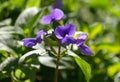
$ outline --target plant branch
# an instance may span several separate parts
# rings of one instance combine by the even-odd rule
[[[59,70],[58,72],[59,68],[58,70],[59,66],[60,60],[60,54],[61,46],[59,45],[58,51],[57,60],[55,72],[54,82],[58,82],[58,74]]]

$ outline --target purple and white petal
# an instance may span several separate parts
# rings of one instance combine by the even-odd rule
[[[83,40],[85,41],[87,39],[88,35],[88,34],[79,34],[81,35],[77,38]]]
[[[73,24],[67,24],[65,25],[66,33],[67,34],[69,34],[67,35],[72,37],[75,33],[76,29],[76,28]]]
[[[41,35],[47,35],[47,32],[44,30],[40,30],[37,35],[36,40],[38,43],[41,43],[42,41]]]
[[[76,41],[76,44],[79,46],[84,44],[84,43],[87,38],[88,34],[81,34]]]
[[[77,41],[73,38],[68,36],[66,37],[61,40],[61,44],[65,44],[63,43],[68,44],[73,44]]]
[[[77,38],[76,43],[78,46],[79,46],[84,44],[84,40],[78,39]]]
[[[86,55],[92,55],[93,53],[91,49],[87,46],[84,44],[79,46],[82,53]]]
[[[60,39],[64,38],[65,36],[65,31],[63,26],[58,26],[55,30],[55,32],[54,32],[57,38]]]
[[[55,20],[61,20],[64,15],[63,11],[57,8],[53,10],[51,14],[52,19]]]
[[[43,24],[47,24],[47,25],[51,23],[52,20],[51,15],[47,15],[42,17],[42,22]]]
[[[37,33],[37,37],[40,37],[42,35],[47,35],[48,34],[45,30],[41,30]]]
[[[30,47],[31,48],[37,44],[36,39],[37,38],[26,38],[21,41],[23,41],[23,45],[27,47]]]

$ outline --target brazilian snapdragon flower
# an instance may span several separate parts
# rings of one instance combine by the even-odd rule
[[[23,41],[24,46],[32,48],[34,46],[38,43],[40,43],[44,40],[41,38],[41,35],[47,35],[47,32],[43,30],[40,30],[37,35],[36,38],[24,38]]]
[[[47,24],[47,25],[51,23],[51,22],[55,20],[56,21],[57,21],[61,20],[64,15],[63,11],[57,8],[56,8],[52,10],[51,14],[44,16],[43,15],[42,22],[43,24]]]
[[[57,38],[61,40],[61,42],[60,40],[61,44],[65,44],[63,43],[68,44],[77,44],[83,54],[84,53],[86,55],[92,55],[93,53],[88,46],[87,47],[84,43],[87,38],[88,34],[82,34],[77,38],[79,39],[74,39],[73,37],[75,33],[76,29],[74,25],[72,24],[67,24],[63,27],[64,26],[58,26],[55,30],[55,34]]]
[[[61,44],[67,43],[65,44],[75,43],[75,41],[72,37],[74,36],[76,29],[74,25],[72,24],[67,24],[64,26],[58,26],[55,30],[55,34],[57,38],[61,40]]]
[[[84,43],[88,36],[88,34],[81,34],[76,41],[76,43],[80,49],[83,54],[88,55],[92,55],[93,53],[91,49],[86,45]]]

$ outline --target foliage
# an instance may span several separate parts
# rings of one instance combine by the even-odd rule
[[[61,21],[60,24],[72,23],[76,25],[78,33],[84,32],[89,34],[88,39],[86,43],[94,52],[94,56],[86,56],[82,54],[76,45],[70,46],[73,51],[67,51],[63,52],[63,57],[60,61],[60,65],[59,68],[60,72],[59,77],[59,82],[90,82],[104,82],[119,82],[120,80],[120,32],[119,34],[120,28],[120,0],[105,0],[104,2],[101,0],[75,0],[77,1],[71,0],[62,0],[63,5],[62,9],[65,13],[64,21]],[[25,38],[34,37],[39,30],[43,29],[48,31],[51,33],[52,31],[50,27],[52,25],[43,25],[41,22],[41,17],[49,13],[53,6],[55,1],[53,0],[35,0],[37,1],[31,0],[0,0],[0,56],[0,82],[9,82],[7,81],[14,82],[53,82],[54,70],[56,62],[55,54],[49,48],[44,46],[47,44],[42,43],[36,46],[32,49],[23,46],[22,39]],[[56,52],[58,43],[55,42],[56,38],[50,36],[51,39],[47,38],[47,40],[53,47]],[[66,49],[63,46],[63,51]],[[78,36],[73,36],[76,37]]]

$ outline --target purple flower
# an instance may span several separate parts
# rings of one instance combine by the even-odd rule
[[[47,32],[43,30],[40,30],[37,35],[36,38],[26,38],[22,40],[24,45],[24,46],[32,48],[34,46],[38,43],[40,43],[44,40],[40,37],[43,35],[47,35]]]
[[[63,11],[57,8],[55,9],[53,9],[51,13],[51,14],[44,16],[43,15],[42,22],[44,24],[49,24],[54,20],[58,21],[61,20],[64,15]]]
[[[92,55],[93,53],[91,49],[87,46],[84,44],[84,43],[87,38],[88,34],[81,34],[76,41],[76,43],[79,47],[82,53],[86,55]]]
[[[37,44],[36,39],[37,38],[27,38],[23,39],[24,46],[29,47],[31,48]]]
[[[43,30],[40,30],[37,35],[36,37],[36,41],[39,43],[41,43],[43,39],[40,37],[43,35],[47,35],[47,32]]]
[[[92,51],[87,45],[83,44],[79,46],[82,53],[86,55],[92,55],[94,53]]]
[[[72,24],[67,24],[63,27],[64,26],[58,26],[55,30],[55,34],[58,39],[61,39],[61,44],[67,43],[65,44],[75,43],[75,39],[71,37],[75,34],[76,29],[74,25]]]

